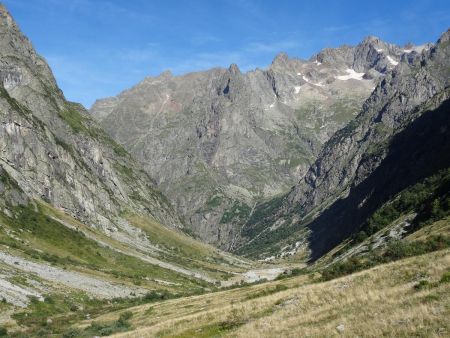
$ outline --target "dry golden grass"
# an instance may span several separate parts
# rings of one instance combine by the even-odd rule
[[[317,283],[317,276],[304,276],[227,291],[167,301],[161,303],[136,307],[131,309],[134,314],[132,321],[134,331],[115,335],[115,337],[325,337],[339,336],[360,337],[439,337],[450,336],[450,283],[438,283],[443,273],[450,270],[450,249],[437,252],[376,267],[372,269],[323,283]],[[277,292],[270,295],[257,297],[263,291],[281,284],[287,286],[287,290]],[[414,287],[420,280],[427,280],[432,284],[429,288],[418,290]],[[96,320],[112,320],[118,317],[120,313],[113,313]],[[341,332],[336,328],[340,325],[344,326]]]
[[[432,224],[422,228],[406,237],[407,240],[412,241],[419,240],[423,240],[431,236],[436,235],[450,235],[450,217],[437,221]]]

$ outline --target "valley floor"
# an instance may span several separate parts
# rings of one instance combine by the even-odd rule
[[[442,337],[450,335],[450,256],[450,249],[440,251],[387,264],[327,282],[321,282],[319,274],[315,273],[231,290],[149,304],[131,308],[130,321],[133,331],[117,334],[113,337],[282,337],[330,337],[334,336],[387,337]],[[119,311],[96,318],[96,322],[108,322],[116,320],[121,315]],[[91,321],[85,321],[78,329],[91,325]]]

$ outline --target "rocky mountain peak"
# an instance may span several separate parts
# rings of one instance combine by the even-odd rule
[[[281,66],[281,67],[286,65],[289,61],[289,57],[288,57],[287,53],[283,52],[278,53],[272,62],[272,66]]]
[[[317,54],[312,57],[311,60],[316,60],[321,63],[325,64],[332,67],[346,66],[348,67],[351,63],[353,56],[353,47],[346,45],[344,45],[337,48],[326,48],[322,50]]]
[[[17,28],[17,26],[14,21],[12,17],[5,6],[1,3],[0,4],[0,10],[1,24],[4,25],[6,24],[7,27],[13,27]]]
[[[374,36],[368,36],[359,43],[355,48],[355,50],[366,48],[367,49],[373,49],[377,51],[379,53],[387,49],[388,50],[390,45],[379,38]]]
[[[234,64],[231,64],[229,68],[229,72],[233,75],[240,74],[241,72],[237,64],[233,63]]]
[[[441,37],[439,38],[438,43],[439,44],[449,43],[450,41],[450,30],[449,28],[446,32],[442,33]]]
[[[172,74],[171,70],[165,70],[165,71],[161,73],[158,77],[160,79],[168,79],[172,77],[173,77],[173,72]]]
[[[31,44],[27,38],[23,35],[18,26],[4,5],[0,5],[0,34],[2,38],[0,40],[0,55],[13,55],[21,57],[30,58],[34,63],[35,61],[36,54]]]
[[[58,109],[63,106],[64,97],[62,93],[58,88],[52,72],[43,58],[38,55],[28,38],[22,33],[19,27],[3,5],[0,10],[0,81],[8,92],[10,96],[16,99],[20,102],[26,102],[31,105],[35,105],[39,101],[44,101],[38,93],[47,92],[51,91],[54,95],[53,105],[49,107],[49,102],[40,102],[41,108],[38,112],[40,118],[46,117],[51,118],[54,114],[53,107]],[[39,73],[39,79],[35,75]]]
[[[362,43],[370,43],[375,44],[380,42],[381,41],[380,38],[377,37],[372,35],[368,35],[370,36],[366,36],[363,40]]]

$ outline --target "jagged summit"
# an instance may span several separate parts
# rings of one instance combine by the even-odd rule
[[[437,43],[440,44],[442,44],[450,42],[450,29],[449,29],[443,33],[442,34],[439,39]]]
[[[36,54],[32,45],[30,41],[23,35],[18,26],[4,5],[0,3],[0,32],[1,36],[0,43],[0,54],[5,55],[11,54],[16,56],[20,56],[26,58],[32,58],[29,61],[35,62]]]
[[[281,66],[286,64],[288,62],[289,58],[288,54],[284,52],[279,52],[281,53],[277,54],[275,58],[273,59],[272,64],[274,66],[281,65]]]
[[[2,18],[6,20],[5,23],[11,25],[15,24],[15,23],[12,17],[4,4],[0,2],[0,15]]]
[[[233,63],[234,64],[231,64],[229,68],[229,72],[232,74],[240,74],[241,72],[237,64]]]
[[[379,37],[371,35],[369,35],[365,37],[362,41],[362,43],[377,43],[381,41],[381,39]]]
[[[162,78],[162,79],[166,78],[170,78],[173,77],[173,74],[171,70],[166,70],[164,71],[156,77],[158,78]]]

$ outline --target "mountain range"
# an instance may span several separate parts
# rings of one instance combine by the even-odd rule
[[[230,335],[257,321],[251,332],[263,332],[260,320],[296,308],[309,311],[331,303],[319,297],[321,285],[338,291],[377,277],[378,270],[385,278],[375,286],[391,292],[389,279],[418,291],[429,293],[423,306],[434,306],[448,295],[447,271],[450,242],[450,29],[434,43],[400,47],[370,35],[357,45],[324,49],[305,61],[280,52],[268,68],[242,72],[237,65],[175,76],[169,70],[156,77],[149,77],[115,97],[99,99],[89,110],[66,99],[44,58],[38,54],[5,7],[0,5],[0,300],[0,335],[78,337],[104,336],[146,326],[129,336],[154,336]],[[403,270],[415,271],[413,277],[390,275],[391,264],[342,281],[328,280],[388,262]],[[284,331],[291,317],[284,315],[282,328],[271,326],[272,334],[290,335],[298,331]],[[446,328],[444,310],[429,320]],[[417,296],[405,291],[411,306]],[[339,322],[335,329],[341,335],[346,326]],[[429,259],[440,263],[431,270]],[[406,258],[411,259],[396,263],[389,262]],[[111,322],[111,313],[119,318]],[[417,275],[429,276],[419,281]]]
[[[402,48],[369,36],[356,46],[344,46],[333,49],[325,49],[307,60],[291,59],[284,53],[279,54],[268,68],[242,73],[235,64],[228,69],[217,69],[176,77],[167,72],[155,78],[147,78],[137,85],[113,98],[98,100],[89,111],[108,133],[142,163],[147,172],[155,178],[158,186],[168,197],[183,218],[187,227],[201,240],[228,250],[236,250],[246,239],[239,235],[243,227],[260,202],[287,193],[307,172],[309,167],[319,155],[320,150],[333,134],[354,119],[378,84],[400,63],[415,58],[431,48],[432,44]]]

